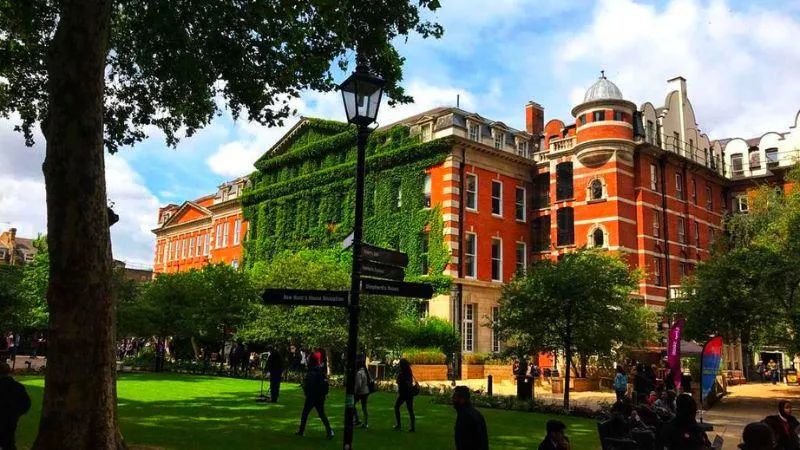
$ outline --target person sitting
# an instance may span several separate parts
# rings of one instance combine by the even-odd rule
[[[653,406],[657,409],[662,409],[674,414],[675,408],[675,391],[670,390],[666,390],[662,392],[662,393],[660,398],[654,402]]]
[[[697,405],[694,398],[690,394],[683,393],[676,398],[676,415],[674,419],[663,427],[662,436],[663,446],[669,450],[703,450],[712,449],[711,444],[705,432],[696,422]]]
[[[792,414],[792,406],[789,401],[783,400],[778,403],[778,410],[779,414],[766,417],[763,422],[771,428],[776,437],[778,447],[785,450],[800,450],[800,440],[797,435],[799,422]]]
[[[651,391],[647,399],[647,403],[649,406],[653,406],[658,397],[657,396],[655,391]]]
[[[742,436],[742,442],[738,447],[742,450],[771,450],[775,449],[777,443],[773,432],[769,425],[761,422],[756,422],[748,424],[744,429]]]
[[[546,425],[546,429],[547,433],[544,439],[539,445],[538,450],[570,450],[569,440],[565,434],[566,425],[562,422],[558,420],[549,420]]]

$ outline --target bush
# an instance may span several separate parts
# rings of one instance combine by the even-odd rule
[[[460,345],[460,337],[454,329],[451,323],[443,319],[435,317],[428,317],[420,320],[412,319],[405,320],[401,326],[404,333],[404,341],[408,347],[423,348],[436,347],[442,353],[449,356],[457,351]]]
[[[446,364],[446,355],[441,352],[439,348],[410,348],[412,349],[407,349],[403,352],[402,357],[408,360],[412,364]]]
[[[151,346],[147,346],[142,349],[136,356],[130,356],[123,359],[122,364],[124,366],[138,367],[147,368],[153,368],[155,365],[155,351]]]
[[[462,363],[466,365],[483,365],[489,356],[488,354],[484,353],[465,353],[462,358]]]
[[[488,354],[484,362],[485,365],[503,366],[512,365],[512,358],[508,356],[504,356],[498,353]]]

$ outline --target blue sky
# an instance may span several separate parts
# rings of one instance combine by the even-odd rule
[[[424,40],[415,36],[397,46],[407,59],[403,84],[415,98],[416,104],[381,109],[380,122],[385,124],[437,105],[455,105],[456,95],[461,95],[461,107],[518,128],[524,127],[524,104],[531,99],[545,106],[545,119],[569,119],[569,112],[603,70],[620,88],[627,99],[639,104],[649,101],[660,107],[667,93],[666,80],[680,74],[688,80],[688,92],[702,130],[713,138],[758,136],[769,130],[785,131],[800,108],[800,47],[794,43],[800,34],[800,2],[769,0],[743,1],[703,0],[636,1],[632,0],[576,0],[565,2],[546,0],[442,0],[442,9],[432,17],[445,27],[445,36],[439,40]],[[109,195],[123,218],[112,230],[115,257],[138,263],[152,263],[152,229],[159,205],[191,199],[214,191],[221,182],[252,171],[252,162],[272,145],[287,128],[270,129],[244,122],[235,122],[226,113],[192,138],[183,140],[176,149],[167,148],[158,133],[139,145],[107,159]],[[0,120],[0,183],[11,188],[0,191],[0,227],[16,226],[24,236],[45,231],[44,194],[41,178],[42,147],[25,149],[8,121]],[[294,102],[301,115],[343,120],[340,96],[310,92]]]

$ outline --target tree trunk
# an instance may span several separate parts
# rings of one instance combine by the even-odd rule
[[[41,127],[46,141],[46,156],[43,168],[46,187],[50,265],[47,299],[50,311],[50,337],[43,403],[38,436],[33,446],[35,450],[64,449],[125,449],[117,423],[117,401],[115,375],[115,316],[112,260],[104,168],[103,118],[104,72],[112,4],[107,0],[63,0],[59,20],[47,58],[49,111]]]
[[[571,377],[572,355],[571,340],[572,339],[568,338],[566,343],[565,350],[565,360],[564,383],[564,408],[569,410],[570,400],[570,381]]]
[[[582,378],[586,378],[587,374],[586,375],[587,371],[588,358],[586,355],[582,354],[580,356],[580,377]]]
[[[195,338],[192,336],[190,339],[195,359],[196,360],[200,359],[200,351],[197,343]]]
[[[333,355],[331,350],[329,346],[324,349],[325,353],[326,362],[326,371],[329,378],[332,374],[332,359]]]

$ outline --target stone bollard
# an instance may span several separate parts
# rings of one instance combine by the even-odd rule
[[[489,396],[492,396],[493,394],[493,377],[492,375],[488,375],[487,380],[487,392]]]

